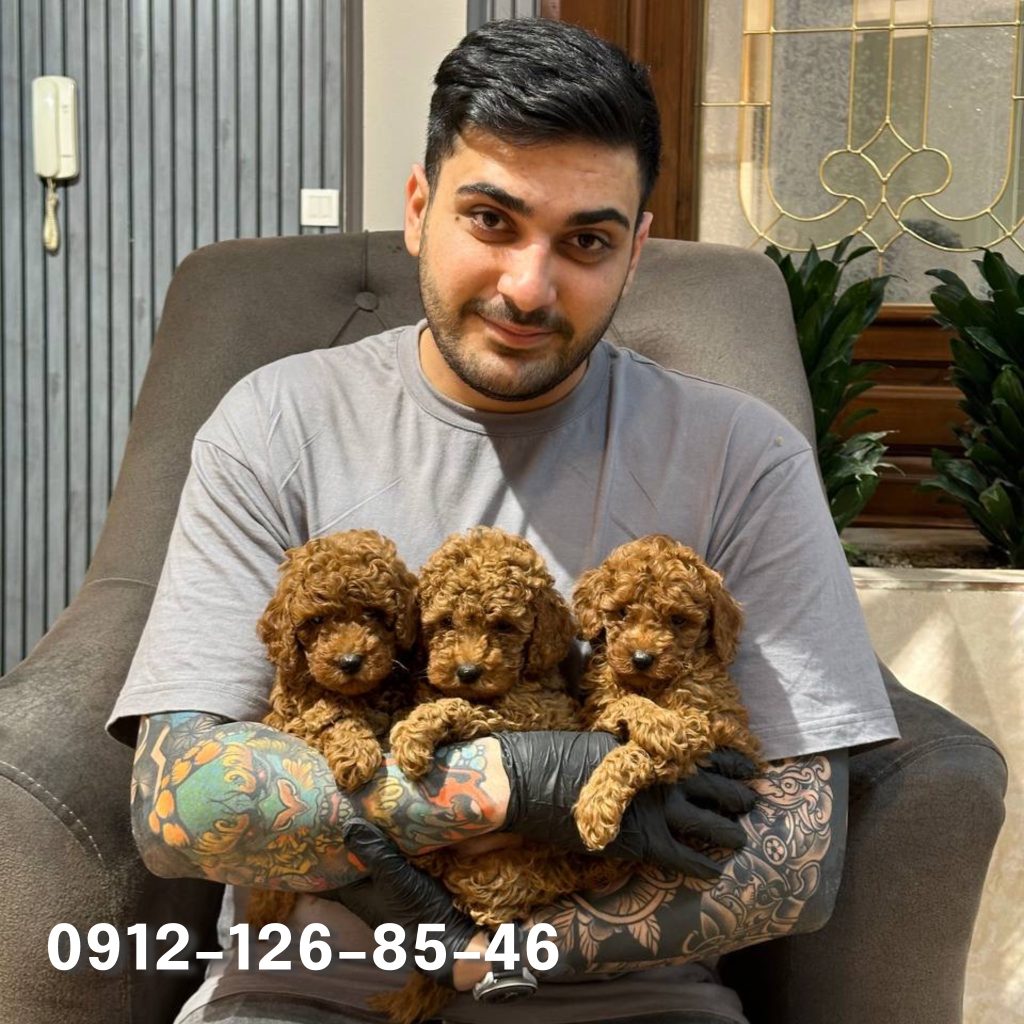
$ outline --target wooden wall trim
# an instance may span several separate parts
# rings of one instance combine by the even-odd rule
[[[705,0],[541,0],[540,15],[582,26],[623,48],[632,58],[649,66],[662,118],[663,154],[658,182],[647,208],[654,213],[653,237],[696,239],[699,213],[698,166],[700,131],[700,98]]]
[[[951,427],[967,421],[958,404],[962,397],[949,378],[951,359],[949,341],[953,333],[934,322],[934,308],[923,305],[884,306],[873,324],[861,336],[854,348],[854,362],[875,361],[885,364],[875,375],[880,384],[849,404],[849,412],[872,408],[878,412],[857,422],[854,431],[889,430],[887,460],[894,468],[881,471],[882,483],[854,525],[879,527],[972,526],[961,506],[941,501],[936,493],[917,490],[921,481],[933,476],[930,458],[935,447],[957,455],[961,450]]]

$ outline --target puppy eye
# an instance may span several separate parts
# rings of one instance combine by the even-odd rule
[[[387,621],[386,613],[380,609],[371,607],[363,609],[362,617],[364,621],[383,623]]]
[[[323,616],[317,616],[309,618],[305,621],[304,626],[316,626],[320,625],[323,621]]]
[[[440,618],[435,624],[436,628],[444,630],[451,630],[455,624],[451,615]]]
[[[672,625],[677,628],[683,628],[688,625],[688,619],[682,615],[674,615],[669,619]]]
[[[612,613],[613,617],[619,620],[625,620],[628,615],[628,610],[625,606],[616,610]]]
[[[492,627],[496,632],[506,634],[511,633],[515,631],[515,625],[510,621],[503,618],[492,623]]]

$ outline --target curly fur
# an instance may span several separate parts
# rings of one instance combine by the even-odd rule
[[[305,740],[324,755],[340,788],[349,792],[368,782],[383,760],[382,745],[395,718],[412,702],[407,665],[418,634],[418,613],[415,576],[404,565],[391,541],[372,530],[351,530],[313,539],[287,551],[278,586],[258,624],[258,632],[277,671],[264,723]],[[253,927],[286,918],[294,906],[295,893],[282,890],[252,890],[248,914]]]
[[[575,630],[570,610],[555,588],[553,580],[537,551],[525,540],[496,528],[479,527],[448,538],[419,571],[421,627],[427,658],[426,673],[417,686],[415,709],[391,730],[391,752],[400,768],[411,777],[421,777],[433,766],[435,748],[444,743],[475,738],[501,730],[580,730],[579,704],[569,695],[558,667],[569,652]],[[524,918],[531,910],[575,890],[603,885],[622,874],[622,866],[582,856],[567,855],[542,844],[525,843],[460,859],[452,847],[416,858],[416,864],[440,878],[453,894],[456,906],[484,928]],[[451,990],[418,975],[399,992],[374,998],[372,1005],[400,1024],[412,1024],[437,1014],[453,995]]]
[[[585,784],[573,813],[579,832],[589,849],[600,850],[617,835],[625,808],[639,790],[655,783],[673,782],[694,772],[700,759],[718,747],[729,746],[757,759],[760,745],[749,730],[747,712],[727,668],[735,656],[742,624],[742,610],[726,589],[721,578],[693,550],[665,535],[649,535],[615,549],[599,567],[582,575],[573,592],[573,608],[582,633],[595,649],[583,679],[584,715],[588,729],[614,732],[624,744],[609,754]]]

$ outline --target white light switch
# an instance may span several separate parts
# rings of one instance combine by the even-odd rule
[[[339,190],[333,189],[306,189],[301,189],[300,224],[304,226],[326,226],[337,227],[339,223]]]

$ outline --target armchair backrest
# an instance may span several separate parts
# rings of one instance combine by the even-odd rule
[[[299,351],[348,343],[422,317],[415,262],[406,252],[400,231],[228,241],[197,250],[180,265],[169,289],[105,528],[86,580],[123,576],[156,584],[179,496],[188,468],[191,439],[222,396],[242,376],[261,365]],[[768,258],[746,250],[705,243],[651,240],[644,251],[633,288],[620,305],[610,330],[614,339],[668,366],[741,388],[773,404],[809,437],[814,428],[784,280]]]

